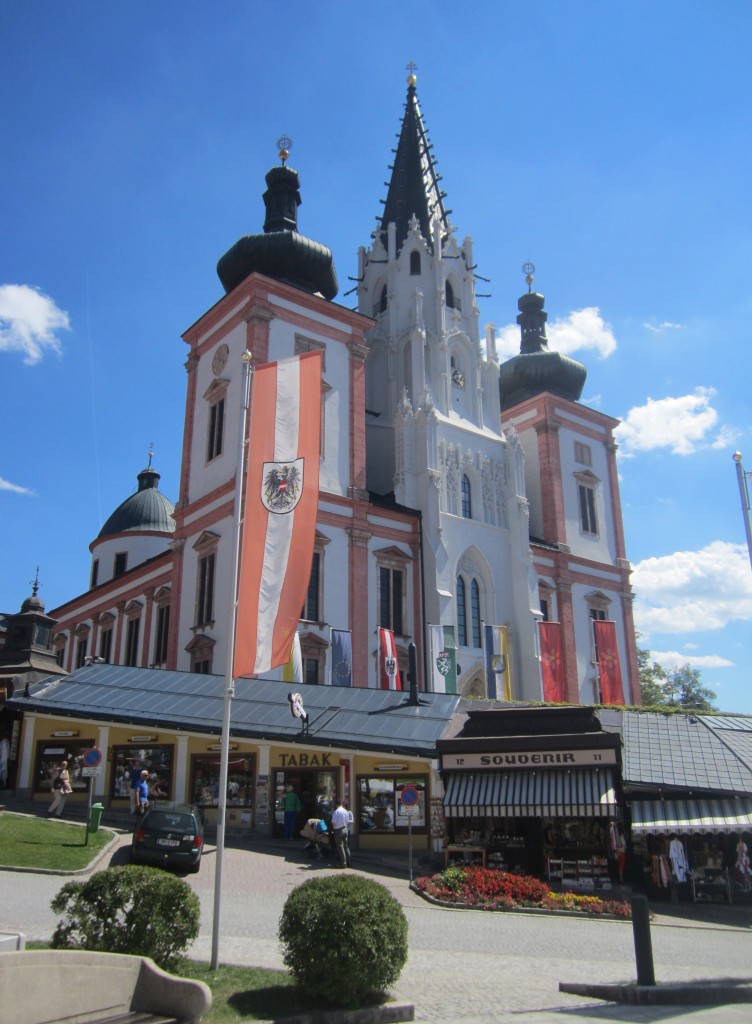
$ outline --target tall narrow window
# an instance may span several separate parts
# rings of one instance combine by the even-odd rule
[[[211,405],[209,411],[209,418],[207,440],[207,453],[206,458],[208,462],[222,454],[223,448],[224,423],[225,411],[225,400],[223,396]]]
[[[450,282],[447,279],[445,286],[445,294],[446,306],[449,308],[455,308],[454,290]]]
[[[83,637],[77,641],[76,654],[76,668],[80,668],[84,666],[86,658],[88,637]]]
[[[458,632],[458,642],[460,646],[467,646],[467,629],[465,581],[462,577],[458,576],[456,582],[456,601]]]
[[[384,285],[381,292],[378,304],[377,312],[382,312],[386,311],[387,307],[388,298],[387,297],[387,287],[388,286]]]
[[[472,506],[471,487],[469,479],[466,474],[463,474],[461,482],[461,499],[462,517],[468,519],[472,519]]]
[[[379,625],[384,628],[391,629],[396,635],[403,635],[403,574],[401,570],[381,567],[379,575]]]
[[[420,254],[417,250],[413,250],[410,255],[410,275],[420,275],[421,271],[421,258]]]
[[[212,552],[199,559],[198,566],[197,596],[196,609],[196,625],[205,625],[213,622],[213,608],[216,553]]]
[[[474,578],[471,583],[471,622],[473,646],[477,648],[481,647],[481,624],[480,601],[480,591],[478,581]]]
[[[579,498],[580,520],[581,532],[596,535],[598,532],[596,513],[595,488],[582,484],[578,485]]]
[[[111,663],[113,628],[102,629],[99,638],[99,658],[106,663]]]
[[[92,563],[91,572],[90,585],[90,589],[96,587],[98,582],[99,564],[99,559],[94,559]]]
[[[115,554],[114,565],[113,578],[117,578],[121,576],[126,572],[127,566],[127,552],[120,552]]]
[[[157,608],[157,623],[153,662],[157,665],[165,664],[167,660],[170,616],[170,605],[166,604]]]
[[[320,552],[314,552],[308,589],[302,615],[303,620],[316,621],[320,621],[319,606],[320,566]]]
[[[125,663],[127,666],[134,667],[138,665],[139,640],[140,628],[140,617],[133,617],[128,619],[127,623],[126,636]]]

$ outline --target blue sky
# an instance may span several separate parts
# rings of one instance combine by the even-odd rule
[[[583,361],[589,369],[582,402],[622,420],[619,461],[625,530],[642,641],[665,666],[695,665],[725,711],[752,712],[747,660],[752,616],[752,579],[733,455],[738,448],[752,470],[748,337],[752,307],[749,169],[752,164],[750,39],[752,7],[746,0],[590,2],[480,0],[462,9],[450,2],[252,2],[38,0],[0,5],[0,115],[4,151],[0,165],[0,610],[18,611],[38,568],[47,610],[87,588],[90,544],[111,511],[134,490],[152,443],[164,493],[177,497],[185,392],[183,332],[223,295],[215,262],[242,235],[262,230],[264,179],[282,133],[293,138],[290,162],[301,178],[300,230],[332,248],[345,306],[359,246],[369,244],[403,108],[407,61],[418,64],[418,93],[459,239],[472,235],[480,282],[481,324],[496,324],[501,352],[519,351],[515,314],[526,259],[536,264],[535,287],[546,295],[551,344]]]

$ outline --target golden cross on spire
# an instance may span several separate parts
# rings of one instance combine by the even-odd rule
[[[408,80],[408,85],[415,85],[416,81],[415,71],[416,71],[418,66],[413,61],[409,61],[405,68],[409,71],[407,82]]]

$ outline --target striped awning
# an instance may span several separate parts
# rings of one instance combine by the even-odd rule
[[[683,834],[752,832],[752,799],[736,799],[713,798],[694,800],[633,800],[631,805],[632,819],[632,831],[639,834],[659,834],[672,833]]]
[[[613,817],[617,814],[613,772],[608,769],[574,769],[567,771],[539,770],[532,772],[474,774],[470,773],[454,773],[450,775],[443,803],[445,814],[449,817]]]

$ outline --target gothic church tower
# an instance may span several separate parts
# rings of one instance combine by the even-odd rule
[[[501,431],[498,362],[491,330],[484,351],[480,344],[471,238],[457,240],[418,103],[415,75],[408,77],[407,99],[384,210],[369,249],[359,249],[358,310],[376,320],[367,337],[366,398],[367,487],[378,495],[393,495],[397,504],[420,510],[422,515],[424,574],[424,623],[455,627],[460,693],[485,694],[483,624],[508,627],[513,698],[541,699],[541,685],[536,643],[537,587],[529,547],[529,506],[525,495],[523,453],[515,437],[506,440]]]

